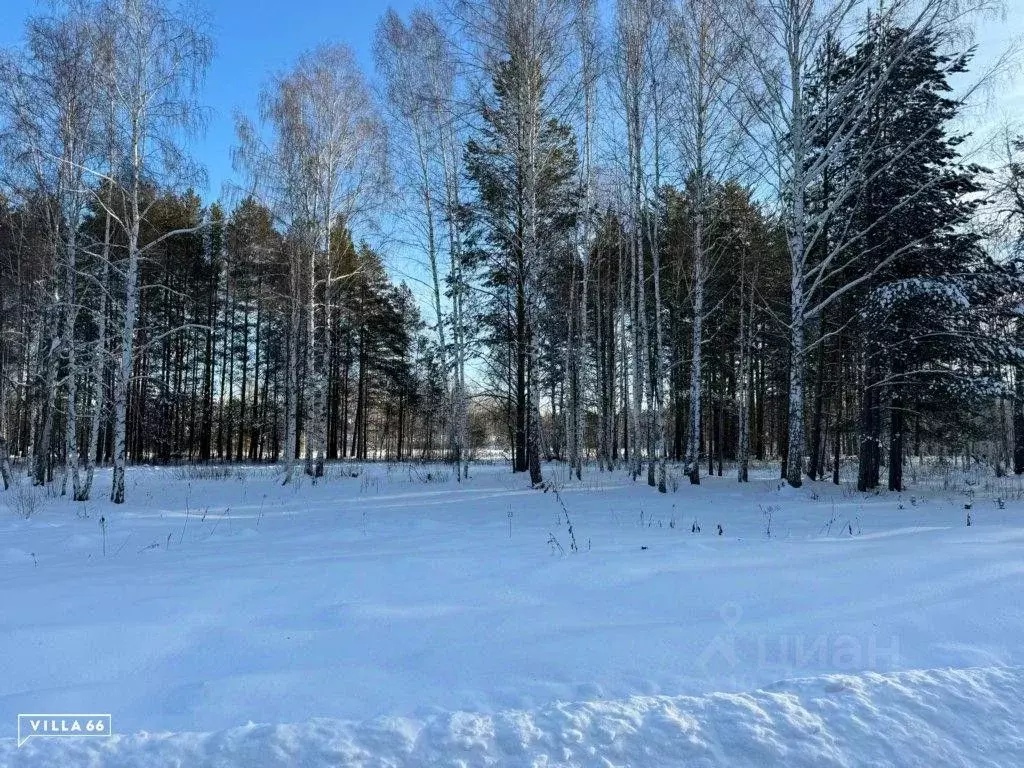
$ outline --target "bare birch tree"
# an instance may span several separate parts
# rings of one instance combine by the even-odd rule
[[[462,295],[459,258],[461,240],[459,202],[459,175],[457,72],[453,50],[438,20],[429,11],[416,9],[406,24],[394,11],[387,11],[378,26],[375,52],[378,70],[384,74],[386,94],[393,118],[392,149],[394,164],[409,169],[400,178],[415,198],[421,219],[422,246],[426,253],[439,354],[439,362],[444,381],[451,460],[458,466],[457,477],[461,481],[468,466],[467,409],[465,383],[465,334],[462,323]],[[442,254],[446,249],[448,265],[445,271]]]
[[[689,418],[684,469],[692,484],[699,484],[703,380],[702,351],[704,342],[705,296],[707,282],[716,269],[716,244],[711,234],[715,209],[711,206],[710,187],[739,172],[741,91],[736,82],[744,75],[737,3],[712,0],[681,0],[673,25],[673,49],[679,70],[677,137],[689,194],[692,219],[690,294],[692,307],[691,360],[689,390]]]
[[[144,244],[141,231],[152,203],[146,196],[147,186],[158,180],[173,182],[187,167],[178,139],[196,128],[200,120],[196,94],[211,55],[212,43],[194,9],[171,8],[159,0],[104,0],[97,12],[110,29],[113,43],[109,66],[101,71],[110,79],[104,91],[110,95],[114,118],[112,122],[118,141],[116,168],[93,171],[93,175],[117,189],[112,201],[101,195],[94,197],[114,221],[124,240],[124,257],[116,267],[123,277],[123,316],[119,340],[119,360],[115,366],[112,404],[114,412],[112,502],[123,503],[125,498],[126,439],[128,395],[135,361],[135,337],[139,311],[140,265],[147,252],[180,231],[166,232],[155,240]]]
[[[39,193],[47,200],[48,224],[54,253],[53,300],[49,312],[53,322],[53,338],[44,360],[46,388],[43,426],[36,448],[34,478],[37,485],[47,482],[52,428],[58,392],[56,369],[61,363],[65,398],[63,453],[65,457],[64,485],[70,480],[74,499],[83,500],[78,453],[78,347],[75,336],[79,305],[77,293],[80,225],[87,193],[85,168],[95,150],[95,117],[99,95],[95,74],[98,64],[98,36],[86,4],[56,4],[52,14],[35,17],[28,22],[25,52],[18,60],[4,64],[4,102],[21,148],[19,155],[30,171]]]
[[[570,284],[569,337],[567,341],[567,367],[570,385],[567,438],[569,442],[569,460],[578,480],[582,478],[587,406],[586,350],[588,342],[588,303],[590,272],[590,253],[596,240],[594,150],[598,114],[597,87],[601,73],[598,59],[600,45],[596,3],[592,0],[577,0],[574,24],[581,106],[579,135],[580,151],[580,187],[582,195],[576,240],[577,255]]]
[[[925,31],[949,39],[975,10],[994,5],[986,0],[893,0],[875,8],[876,23],[900,25],[907,33],[885,57],[887,64],[856,103],[837,92],[835,101],[849,106],[842,115],[811,113],[808,102],[808,83],[816,57],[828,41],[844,37],[869,5],[861,0],[746,0],[746,12],[750,22],[745,35],[746,56],[758,74],[758,91],[747,102],[759,119],[750,134],[758,139],[761,166],[773,170],[775,189],[783,205],[791,269],[788,323],[790,354],[788,397],[788,446],[784,463],[786,480],[794,487],[801,486],[805,448],[805,368],[809,348],[806,323],[897,258],[901,252],[888,253],[867,271],[849,272],[855,256],[853,245],[867,233],[833,226],[835,213],[869,181],[865,173],[847,172],[840,188],[832,189],[832,201],[813,216],[808,209],[808,198],[823,173],[841,163],[845,153],[899,63],[913,51],[912,41]],[[870,226],[881,227],[881,219]]]
[[[98,301],[91,309],[96,328],[96,334],[88,364],[89,391],[91,402],[88,437],[86,444],[85,475],[81,491],[82,500],[90,499],[95,476],[97,457],[101,451],[101,426],[104,417],[107,390],[106,377],[108,358],[108,306],[110,299],[113,222],[110,212],[113,201],[111,184],[105,182],[95,194],[106,195],[106,206],[100,206],[104,220],[103,233],[98,252],[98,274],[94,275],[96,282]],[[106,171],[111,176],[114,172],[117,154],[115,136],[113,130],[115,113],[111,106],[113,101],[107,98],[105,108],[101,107],[105,132],[102,140],[107,158]],[[109,56],[103,56],[98,66],[106,66],[109,61]],[[106,78],[101,87],[110,88],[112,83]],[[109,40],[103,51],[110,52]]]
[[[642,473],[644,444],[648,455],[648,482],[664,492],[666,467],[663,407],[663,375],[660,276],[660,247],[657,221],[659,216],[657,200],[660,189],[662,168],[664,105],[668,89],[665,67],[667,51],[667,7],[659,0],[620,0],[616,7],[615,36],[615,86],[625,127],[628,192],[627,222],[630,283],[629,303],[632,323],[633,376],[631,410],[631,474],[635,480]],[[647,275],[646,263],[648,254],[652,259],[653,317],[653,340],[648,320]]]
[[[261,168],[270,194],[269,207],[285,220],[304,264],[293,264],[294,291],[301,291],[306,340],[305,373],[308,386],[303,396],[306,470],[314,479],[323,475],[327,451],[327,381],[332,329],[331,319],[338,283],[349,275],[336,273],[331,250],[331,233],[336,225],[351,227],[383,189],[387,140],[364,78],[351,51],[343,46],[324,46],[302,55],[292,69],[275,77],[261,96],[261,115],[273,133],[269,146],[259,143],[257,130],[244,119],[239,122],[244,155],[251,166]],[[293,329],[289,381],[296,378],[298,329]],[[303,285],[296,284],[301,271]]]

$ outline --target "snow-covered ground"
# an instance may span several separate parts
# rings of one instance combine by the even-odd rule
[[[469,481],[459,485],[444,466],[334,465],[325,481],[283,488],[273,467],[200,470],[136,468],[129,473],[128,505],[84,505],[12,491],[0,498],[0,766],[323,766],[1003,765],[1024,765],[1024,508],[1019,480],[932,471],[906,494],[862,494],[825,483],[783,488],[768,468],[747,486],[719,477],[663,496],[624,475],[589,471],[581,484],[568,481],[561,467],[546,467],[560,491],[535,492],[501,466],[476,466]],[[113,739],[33,738],[19,748],[15,739],[17,713],[111,713]],[[37,507],[28,521],[15,513],[26,504]]]

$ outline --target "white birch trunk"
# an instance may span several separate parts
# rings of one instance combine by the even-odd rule
[[[520,104],[525,120],[524,132],[526,141],[525,174],[525,232],[527,240],[524,246],[528,274],[525,276],[527,315],[528,373],[527,382],[528,392],[527,457],[532,486],[539,487],[543,481],[540,463],[540,417],[538,373],[539,369],[536,341],[536,271],[540,264],[538,232],[538,189],[540,181],[539,155],[541,110],[540,77],[540,62],[528,55],[526,59],[528,64],[520,86],[522,95]],[[529,26],[534,36],[539,31],[534,28],[540,20],[531,18]]]
[[[3,483],[3,490],[8,490],[13,481],[10,468],[9,453],[7,441],[4,437],[0,436],[0,479]]]
[[[0,389],[0,478],[3,482],[3,490],[8,490],[12,481],[9,460],[9,450],[7,440],[9,425],[7,412],[8,402],[6,371],[7,363],[5,352],[0,349]],[[3,325],[0,321],[0,333],[3,333]]]
[[[741,268],[739,332],[739,348],[740,362],[739,371],[738,414],[737,478],[739,482],[749,482],[750,426],[749,422],[750,406],[751,337],[753,325],[753,290],[751,285],[750,291],[751,299],[749,307],[747,301],[747,284],[746,265],[745,260]]]
[[[90,499],[95,476],[96,458],[100,453],[100,428],[105,407],[105,371],[107,328],[107,299],[109,288],[111,219],[109,213],[105,213],[104,238],[101,257],[100,294],[99,304],[95,311],[97,330],[97,338],[94,344],[89,374],[93,404],[90,416],[90,425],[85,462],[85,477],[81,492],[81,501],[86,501]]]
[[[650,399],[649,405],[651,425],[650,443],[653,451],[650,457],[648,482],[662,493],[667,492],[667,459],[664,416],[663,380],[664,376],[661,286],[660,277],[660,210],[647,211],[653,277],[654,343],[650,353],[652,357]],[[652,87],[654,146],[653,178],[655,199],[660,195],[661,179],[660,159],[661,125],[657,75],[655,70],[654,53],[653,49],[648,56],[652,70]]]
[[[582,479],[585,448],[586,419],[587,409],[585,396],[587,382],[584,365],[585,355],[588,339],[588,320],[587,299],[589,280],[590,223],[585,228],[585,251],[582,267],[582,274],[579,304],[579,320],[578,341],[575,349],[576,365],[576,381],[577,393],[575,405],[574,449],[575,457],[575,473],[578,481]],[[586,215],[589,220],[589,204]]]
[[[803,100],[803,53],[801,36],[799,32],[799,9],[790,21],[794,28],[790,41],[789,61],[790,89],[790,137],[792,156],[790,199],[789,244],[791,267],[790,328],[790,353],[787,468],[786,479],[792,487],[802,486],[804,440],[804,374],[803,370],[805,337],[805,272],[807,260],[805,236],[807,228],[805,198],[807,184],[806,173],[807,140]]]
[[[630,389],[630,365],[629,344],[626,321],[627,312],[631,312],[626,303],[627,295],[632,296],[634,283],[631,278],[632,270],[631,264],[626,261],[626,251],[620,239],[619,250],[619,268],[618,272],[619,304],[619,329],[621,374],[620,387],[622,398],[622,431],[623,439],[630,441],[630,450],[633,450],[633,442],[635,438],[633,406]],[[625,290],[628,283],[629,293]],[[632,464],[630,464],[629,470],[632,471]]]
[[[460,210],[458,144],[449,120],[439,110],[436,116],[441,129],[440,147],[444,188],[445,221],[448,241],[449,261],[448,279],[452,293],[451,316],[453,340],[454,378],[452,385],[452,404],[454,445],[457,476],[460,482],[469,477],[468,404],[466,385],[465,366],[467,354],[467,342],[464,321],[464,291],[460,240],[461,236],[458,220]]]
[[[299,329],[301,320],[299,307],[298,290],[299,285],[297,257],[293,256],[291,270],[292,294],[290,298],[288,355],[285,386],[286,391],[285,436],[282,459],[284,466],[284,485],[291,483],[294,478],[297,435],[298,401],[298,360],[299,354],[298,345]]]
[[[700,484],[700,460],[702,401],[702,357],[704,297],[702,218],[701,212],[696,212],[695,218],[693,252],[693,317],[691,343],[691,358],[689,396],[689,420],[684,468],[692,485]]]
[[[333,344],[332,333],[332,300],[334,285],[333,264],[331,250],[331,229],[334,207],[332,190],[334,173],[333,162],[328,165],[325,187],[325,201],[321,231],[324,265],[324,273],[322,311],[322,352],[317,380],[318,387],[317,392],[318,403],[314,437],[315,445],[315,456],[312,468],[313,479],[323,477],[327,453],[328,380],[330,369],[330,357]]]
[[[139,276],[140,254],[139,248],[141,209],[143,150],[143,127],[146,116],[145,107],[137,103],[132,105],[132,129],[130,149],[131,167],[131,185],[128,190],[128,203],[126,235],[127,265],[125,280],[124,318],[121,333],[121,357],[115,369],[113,389],[114,425],[113,463],[111,499],[115,504],[124,503],[125,496],[127,404],[134,361],[134,341],[139,305]]]
[[[56,305],[49,305],[45,311],[47,318],[46,325],[50,329],[49,334],[43,334],[40,339],[40,357],[39,364],[43,369],[42,424],[36,436],[34,471],[33,476],[35,486],[41,486],[48,482],[51,456],[51,444],[57,388],[56,379],[56,371],[60,352],[59,323],[56,317]]]
[[[70,479],[72,490],[72,498],[77,501],[82,501],[81,477],[79,472],[77,390],[78,376],[75,337],[75,328],[77,317],[77,293],[76,289],[77,267],[77,246],[76,237],[77,223],[72,220],[67,228],[65,251],[65,307],[63,337],[65,355],[66,399],[67,397],[65,424],[66,480]]]
[[[634,93],[630,117],[630,158],[632,167],[630,231],[631,291],[631,309],[633,324],[633,432],[631,460],[631,476],[634,481],[639,478],[643,470],[642,440],[644,436],[642,427],[646,420],[643,416],[645,393],[645,371],[648,367],[645,358],[648,352],[642,220],[644,215],[642,189],[642,143],[640,119],[639,93]],[[639,81],[634,85],[639,90]]]
[[[120,342],[121,352],[119,363],[115,370],[113,392],[114,428],[113,463],[111,501],[116,504],[124,503],[125,495],[127,404],[134,359],[134,342],[139,300],[139,196],[140,192],[139,153],[137,144],[134,153],[135,160],[133,186],[130,199],[131,217],[128,232],[128,264],[125,279],[125,310]]]
[[[462,479],[460,447],[460,434],[459,407],[456,400],[456,385],[448,364],[448,346],[445,331],[445,319],[442,302],[441,279],[438,261],[438,253],[433,196],[431,190],[429,163],[422,136],[417,126],[416,145],[422,188],[422,198],[426,227],[428,263],[431,277],[432,299],[435,317],[438,345],[439,365],[443,379],[443,390],[447,401],[445,405],[448,417],[449,440],[452,460],[456,467],[456,478],[460,483]]]
[[[307,262],[305,314],[306,336],[305,359],[305,374],[306,378],[303,401],[304,409],[303,419],[305,470],[308,476],[314,476],[314,449],[319,421],[320,385],[316,351],[317,346],[316,329],[316,245],[307,244],[309,251]]]

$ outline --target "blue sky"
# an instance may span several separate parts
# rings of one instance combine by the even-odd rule
[[[194,153],[207,168],[209,179],[207,188],[199,191],[207,198],[218,197],[222,182],[231,177],[230,151],[234,141],[233,110],[238,109],[255,114],[258,91],[270,73],[286,68],[303,51],[324,42],[344,42],[355,50],[365,70],[372,74],[372,39],[378,19],[389,5],[404,14],[416,4],[414,0],[392,0],[385,2],[366,0],[207,0],[201,4],[209,11],[216,48],[214,60],[209,70],[201,101],[211,109],[207,133],[194,142]],[[0,0],[0,45],[7,46],[19,41],[25,17],[47,6],[38,0]]]
[[[403,15],[416,4],[414,0],[208,0],[199,0],[209,12],[216,51],[201,99],[211,110],[206,134],[194,141],[193,152],[208,170],[208,185],[198,191],[208,199],[219,197],[223,183],[231,178],[230,150],[234,143],[233,113],[236,108],[254,115],[259,89],[271,73],[289,66],[301,52],[324,42],[345,42],[355,50],[366,72],[372,74],[372,40],[377,21],[389,4]],[[1024,0],[1007,0],[1006,18],[990,19],[980,25],[977,41],[979,48],[975,66],[983,69],[998,50],[1003,50],[1014,36],[1024,35]],[[982,109],[982,120],[1007,120],[1024,124],[1024,75],[1019,75],[1013,83],[1003,82]],[[5,46],[18,42],[25,17],[45,6],[45,0],[0,0],[0,45]]]

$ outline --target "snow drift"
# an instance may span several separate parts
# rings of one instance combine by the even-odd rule
[[[816,766],[1018,766],[1024,762],[1024,671],[1019,668],[976,668],[956,670],[927,670],[888,674],[835,675],[788,681],[755,692],[673,697],[660,696],[554,704],[535,710],[506,710],[490,715],[459,711],[424,719],[379,718],[361,723],[323,719],[290,725],[250,725],[212,733],[140,733],[102,741],[33,739],[19,750],[7,739],[0,748],[1,763],[16,768],[47,765],[116,768],[184,767],[193,768],[377,767],[400,768],[443,766],[601,766]]]

